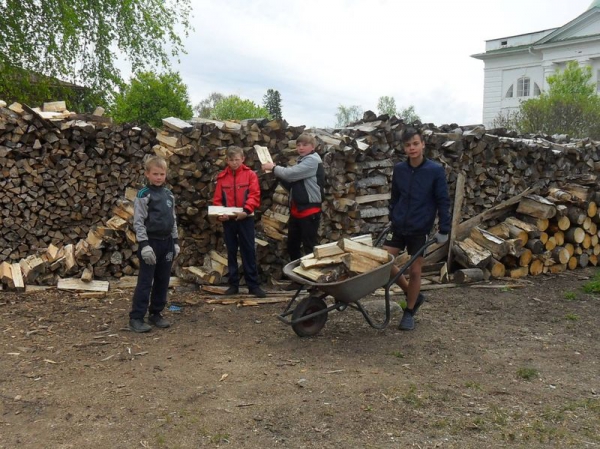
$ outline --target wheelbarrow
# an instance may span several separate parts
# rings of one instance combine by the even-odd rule
[[[277,317],[284,323],[290,325],[296,334],[301,337],[313,336],[319,333],[327,321],[329,311],[344,311],[349,307],[361,312],[368,324],[375,329],[383,329],[388,325],[391,316],[390,307],[390,289],[414,262],[419,257],[423,254],[428,247],[437,242],[435,238],[428,240],[400,269],[396,275],[390,279],[391,271],[395,258],[390,254],[388,262],[373,270],[341,281],[328,283],[316,283],[296,274],[293,270],[301,263],[301,259],[290,262],[283,269],[285,275],[300,286],[290,300],[282,313]],[[385,287],[385,319],[381,322],[375,322],[361,304],[360,300],[380,287]],[[302,289],[308,289],[309,295],[299,299]],[[330,306],[325,300],[329,296],[334,300]]]

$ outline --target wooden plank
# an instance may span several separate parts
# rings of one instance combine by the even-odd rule
[[[386,263],[388,260],[388,253],[385,249],[370,247],[359,242],[354,241],[350,239],[342,239],[337,245],[346,252],[361,255],[368,258],[375,260],[381,263]]]
[[[309,258],[302,260],[301,264],[302,268],[307,269],[323,267],[325,266],[338,264],[343,262],[343,256],[347,253],[343,253],[338,255],[330,257],[320,258]]]
[[[454,242],[456,239],[457,229],[460,223],[462,207],[464,199],[465,176],[461,171],[457,177],[455,188],[455,195],[452,216],[451,230],[449,237],[449,248],[447,260],[447,267],[451,267],[453,252],[452,250]]]
[[[359,254],[346,254],[342,256],[342,260],[344,264],[350,272],[357,273],[365,273],[379,268],[382,264],[375,260],[363,256]]]
[[[168,147],[175,148],[179,147],[179,140],[177,137],[165,135],[161,133],[158,133],[156,137],[157,140]]]
[[[383,193],[381,194],[375,194],[359,196],[354,199],[354,200],[357,204],[361,204],[378,201],[388,201],[391,197],[391,193]]]
[[[0,264],[0,282],[1,282],[5,284],[10,285],[12,284],[12,269],[11,264],[9,264],[9,263],[5,261]]]
[[[179,132],[186,132],[192,130],[193,126],[189,123],[185,121],[175,117],[170,117],[162,119],[163,125],[169,128]]]
[[[12,287],[18,290],[22,290],[26,287],[25,286],[20,265],[18,264],[20,263],[13,263],[11,266],[11,271]]]
[[[219,206],[210,205],[208,208],[208,215],[211,216],[227,215],[235,217],[236,213],[243,212],[243,208],[239,207],[231,207]]]
[[[68,278],[64,279],[59,279],[57,286],[58,290],[73,290],[92,291],[96,291],[105,292],[109,290],[110,283],[107,281],[95,281],[85,282],[78,278]]]
[[[271,155],[267,147],[262,146],[258,145],[254,145],[254,148],[261,163],[262,164],[269,163],[273,163],[273,160]],[[267,172],[271,172],[271,170],[264,170]]]

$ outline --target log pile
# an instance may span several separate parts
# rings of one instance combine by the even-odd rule
[[[48,112],[17,104],[0,108],[0,204],[0,259],[3,284],[20,285],[17,267],[27,273],[23,282],[53,284],[58,277],[87,275],[97,278],[135,275],[138,266],[135,237],[131,229],[132,198],[143,183],[143,158],[153,152],[169,159],[169,183],[176,196],[182,251],[176,268],[205,267],[200,277],[216,280],[224,277],[208,266],[205,257],[213,251],[225,253],[220,225],[206,216],[214,191],[216,174],[225,167],[225,150],[230,145],[240,146],[246,150],[246,163],[259,173],[263,202],[256,214],[259,269],[264,280],[282,278],[282,267],[287,263],[286,236],[289,213],[287,193],[271,174],[262,173],[256,147],[266,148],[278,166],[296,163],[295,140],[305,127],[294,127],[281,120],[210,121],[202,119],[189,123],[170,117],[159,131],[131,125],[115,125],[100,114],[69,114],[56,104]],[[588,139],[559,144],[538,135],[526,138],[487,134],[483,126],[424,125],[427,156],[445,166],[452,199],[459,173],[465,176],[464,199],[459,208],[461,223],[523,192],[536,182],[545,193],[575,175],[581,178],[600,170],[600,146]],[[387,221],[393,165],[406,158],[399,138],[405,123],[395,117],[379,116],[367,111],[363,121],[339,131],[309,130],[316,135],[326,172],[326,196],[323,206],[321,244],[381,230]],[[564,228],[565,216],[573,223],[568,204],[557,204],[556,225]],[[564,239],[581,240],[581,231],[566,231]],[[507,255],[491,257],[498,262],[519,250],[511,246]],[[496,216],[486,223],[488,229],[499,224]],[[589,237],[590,223],[580,224]],[[595,195],[594,188],[588,185],[588,197]],[[582,256],[575,247],[572,257]],[[571,184],[586,185],[576,178]]]
[[[300,276],[315,283],[328,283],[342,281],[360,274],[374,270],[391,260],[386,250],[373,246],[372,238],[369,234],[352,238],[345,238],[338,241],[315,247],[313,253],[304,256],[292,271]]]
[[[585,181],[590,182],[589,186],[562,182],[559,187],[550,187],[546,196],[534,195],[525,195],[519,202],[502,220],[484,229],[488,222],[472,228],[468,237],[454,242],[452,249],[454,258],[457,264],[464,268],[454,272],[454,281],[458,283],[472,282],[484,279],[505,277],[518,278],[529,275],[535,276],[544,273],[555,273],[598,264],[600,249],[598,226],[600,219],[597,203],[600,196],[591,189],[597,182],[595,176],[587,176]]]

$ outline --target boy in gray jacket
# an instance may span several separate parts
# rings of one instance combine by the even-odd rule
[[[273,163],[264,163],[261,168],[266,171],[271,170],[289,192],[290,218],[288,224],[288,230],[287,249],[291,260],[297,260],[305,254],[311,253],[318,242],[318,231],[321,214],[321,205],[323,201],[325,175],[322,161],[319,155],[315,152],[316,140],[313,136],[307,133],[303,133],[296,140],[296,147],[299,157],[296,165],[288,167],[279,166]]]
[[[129,329],[135,332],[147,332],[151,330],[151,326],[143,321],[147,311],[149,311],[148,323],[160,328],[168,328],[170,324],[161,314],[167,302],[167,294],[173,261],[180,251],[176,220],[174,196],[171,191],[164,186],[166,180],[167,164],[163,157],[153,156],[147,159],[145,163],[145,175],[148,181],[147,186],[141,189],[138,193],[134,203],[134,221],[133,225],[138,243],[138,256],[140,260],[140,265],[137,283],[132,302],[132,308],[130,313]]]

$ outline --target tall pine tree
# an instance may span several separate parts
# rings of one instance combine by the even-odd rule
[[[281,101],[281,97],[279,91],[272,89],[268,89],[266,94],[264,95],[263,100],[264,107],[267,109],[272,119],[282,119]]]

